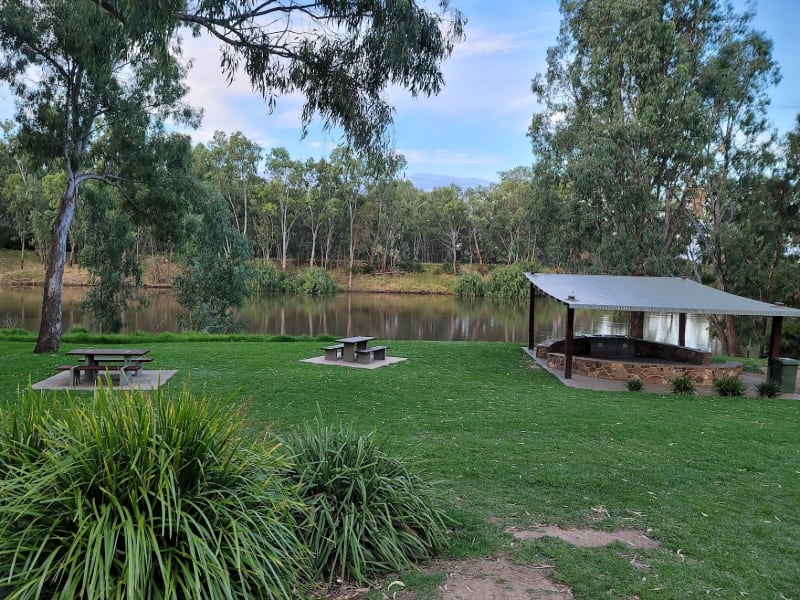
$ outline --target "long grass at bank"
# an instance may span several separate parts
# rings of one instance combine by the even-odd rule
[[[389,355],[407,357],[408,361],[372,371],[301,363],[301,359],[321,355],[321,340],[282,343],[251,341],[185,342],[145,340],[158,367],[179,369],[169,385],[236,399],[246,405],[244,426],[290,432],[319,415],[329,423],[350,423],[362,431],[386,436],[387,449],[421,460],[427,477],[438,482],[451,516],[458,522],[448,554],[453,557],[486,556],[508,551],[524,563],[554,565],[556,577],[574,588],[576,598],[800,598],[800,510],[800,446],[797,442],[800,402],[777,399],[690,397],[623,392],[598,392],[568,388],[535,367],[517,344],[389,341]],[[576,549],[559,540],[513,541],[503,530],[508,526],[523,528],[539,523],[603,528],[636,527],[661,543],[657,550],[636,550],[619,544],[600,549]],[[18,387],[47,377],[64,361],[63,351],[86,343],[70,342],[57,355],[32,355],[33,343],[0,341],[0,401],[15,401]]]

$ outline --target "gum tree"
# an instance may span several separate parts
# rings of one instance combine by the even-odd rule
[[[387,156],[391,143],[387,132],[394,112],[382,95],[387,86],[399,85],[414,95],[437,94],[444,82],[440,66],[463,36],[464,16],[441,0],[432,11],[411,2],[321,0],[313,2],[238,0],[161,0],[153,3],[136,0],[6,0],[0,9],[0,79],[9,84],[18,101],[17,120],[30,151],[45,160],[61,160],[67,179],[52,230],[37,352],[57,351],[61,337],[61,287],[69,230],[76,208],[80,185],[91,178],[112,183],[124,181],[124,164],[167,116],[191,121],[194,115],[179,103],[183,95],[179,29],[187,26],[193,35],[209,34],[221,42],[221,68],[230,81],[243,72],[271,107],[282,94],[299,93],[306,98],[301,121],[304,129],[317,114],[327,128],[341,127],[348,144],[376,156]],[[109,135],[108,156],[100,157],[93,152],[93,143],[101,130]]]

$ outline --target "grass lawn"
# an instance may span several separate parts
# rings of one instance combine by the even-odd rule
[[[284,432],[319,415],[325,421],[350,421],[364,432],[377,431],[393,452],[418,459],[428,478],[437,481],[450,514],[457,520],[450,557],[510,555],[519,563],[554,565],[556,578],[572,587],[576,598],[660,599],[717,598],[800,599],[800,402],[785,400],[718,398],[588,391],[567,388],[533,364],[516,343],[388,342],[390,355],[407,357],[409,361],[372,371],[301,363],[300,359],[320,355],[321,341],[283,343],[258,341],[159,342],[126,340],[122,345],[150,347],[156,366],[180,370],[169,383],[245,404],[246,427]],[[639,551],[620,544],[598,549],[579,549],[554,539],[519,542],[502,532],[509,525],[525,528],[541,523],[609,529],[634,526],[661,543],[660,548]],[[33,342],[0,341],[0,401],[15,401],[18,387],[49,376],[65,359],[63,351],[88,344],[65,344],[59,355],[33,355]]]

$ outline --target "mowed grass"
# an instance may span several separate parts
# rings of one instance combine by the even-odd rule
[[[390,355],[409,358],[405,362],[371,371],[301,363],[301,359],[320,355],[323,342],[127,342],[121,345],[149,347],[158,367],[179,369],[168,385],[246,404],[246,428],[283,433],[317,417],[326,422],[347,422],[364,432],[377,431],[394,453],[416,459],[428,478],[438,482],[443,501],[456,521],[449,557],[492,556],[507,552],[523,564],[554,566],[554,577],[572,587],[576,598],[719,598],[800,599],[800,402],[779,399],[719,398],[585,391],[565,387],[533,364],[517,343],[388,342]],[[635,527],[662,544],[654,550],[638,550],[618,543],[602,549],[577,549],[557,539],[520,542],[503,532],[507,526],[525,528],[542,523],[607,529]],[[34,355],[32,342],[0,342],[0,401],[15,401],[18,387],[51,375],[57,365],[69,362],[62,352],[77,345],[64,345],[58,355]]]

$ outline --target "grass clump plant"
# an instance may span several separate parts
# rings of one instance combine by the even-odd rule
[[[372,435],[359,435],[348,425],[312,425],[288,438],[286,444],[292,452],[293,467],[291,477],[299,487],[299,493],[310,509],[306,525],[302,530],[314,558],[315,577],[327,577],[329,584],[336,578],[364,583],[370,576],[400,571],[411,567],[414,561],[427,558],[446,545],[446,516],[434,504],[431,488],[403,460],[388,455]]]
[[[781,385],[776,381],[770,380],[766,380],[756,385],[756,390],[759,396],[759,397],[774,398],[778,396],[781,392]]]
[[[725,376],[717,379],[713,382],[713,386],[718,395],[722,397],[734,397],[743,396],[747,388],[744,382],[739,377],[733,376]]]
[[[672,379],[670,383],[672,393],[678,395],[694,395],[696,392],[696,387],[690,376],[686,375],[677,376]]]
[[[492,271],[490,278],[486,285],[486,295],[497,300],[519,302],[529,299],[530,285],[523,273],[528,272],[535,272],[539,270],[538,264],[534,261],[522,261],[510,265],[497,268]]]
[[[206,598],[295,598],[305,577],[308,555],[296,532],[296,517],[303,514],[303,506],[285,480],[277,475],[287,467],[274,442],[246,439],[240,435],[234,410],[193,396],[186,391],[176,395],[113,392],[100,389],[90,401],[48,399],[31,391],[0,414],[0,594],[9,599]]]
[[[628,390],[632,392],[638,392],[643,391],[644,387],[644,382],[640,378],[636,377],[632,377],[627,380],[626,385]]]

